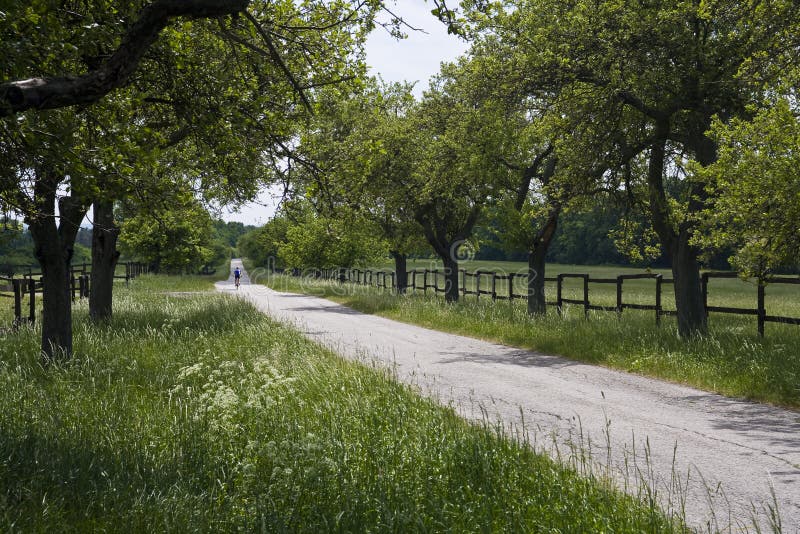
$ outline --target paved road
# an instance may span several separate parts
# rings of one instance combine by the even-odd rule
[[[685,495],[685,514],[690,524],[702,530],[752,531],[753,505],[759,512],[756,520],[761,527],[768,527],[767,508],[777,499],[784,532],[800,532],[800,413],[731,399],[689,388],[555,357],[421,328],[359,312],[320,298],[276,292],[259,285],[243,284],[237,293],[277,319],[294,324],[310,338],[328,346],[346,357],[376,359],[394,367],[398,378],[418,386],[421,391],[457,408],[465,417],[499,419],[517,429],[524,423],[534,446],[563,458],[578,446],[591,452],[595,469],[604,469],[634,493],[640,480],[650,480],[663,506],[677,510],[683,507],[677,495]],[[233,290],[231,281],[217,285],[223,291]]]

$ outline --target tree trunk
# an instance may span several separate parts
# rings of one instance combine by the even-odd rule
[[[71,298],[69,279],[69,267],[72,253],[66,255],[58,235],[58,231],[54,217],[43,215],[31,221],[29,227],[35,246],[35,253],[42,270],[43,302],[41,350],[46,360],[61,357],[68,358],[72,352]]]
[[[532,249],[528,254],[528,281],[527,310],[530,315],[546,315],[545,279],[546,263],[546,256],[556,231],[560,212],[560,206],[556,205],[552,208],[548,218],[539,233]]]
[[[97,201],[93,203],[94,211],[94,221],[92,235],[92,261],[89,306],[90,317],[94,322],[108,320],[112,317],[113,284],[115,271],[120,253],[115,249],[120,229],[115,224],[113,214],[113,202],[107,201]]]
[[[444,266],[445,282],[445,301],[449,303],[456,303],[459,299],[459,276],[458,261],[449,255],[442,257]]]
[[[707,332],[707,322],[703,303],[698,250],[690,244],[692,223],[682,222],[679,229],[675,227],[671,210],[665,193],[663,177],[666,141],[669,130],[669,122],[661,121],[656,124],[657,139],[651,147],[648,171],[648,181],[651,221],[653,227],[670,258],[674,280],[674,288],[678,321],[678,329],[680,337],[690,337]],[[691,204],[699,201],[693,199],[690,203],[690,211],[695,207]]]
[[[542,247],[536,247],[533,251],[529,251],[528,257],[527,310],[528,314],[541,316],[546,314],[545,281],[545,259],[547,250]]]
[[[407,255],[392,251],[390,253],[394,259],[396,279],[396,289],[399,294],[404,294],[408,286],[407,265]]]
[[[707,318],[704,306],[700,268],[697,249],[689,244],[690,237],[686,232],[678,237],[671,252],[677,315],[678,329],[680,337],[689,337],[707,332]]]
[[[70,358],[73,349],[70,280],[70,263],[72,258],[74,243],[80,223],[86,211],[73,197],[64,197],[59,200],[60,223],[57,227],[53,214],[56,198],[56,190],[59,180],[54,177],[37,178],[34,194],[37,211],[35,215],[28,217],[29,227],[35,246],[35,253],[42,270],[43,296],[42,331],[42,342],[41,349],[45,362],[58,358]]]

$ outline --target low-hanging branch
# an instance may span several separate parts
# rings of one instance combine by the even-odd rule
[[[155,0],[141,11],[139,18],[125,35],[116,51],[97,68],[84,75],[26,79],[0,84],[0,117],[10,116],[32,109],[54,109],[80,104],[88,104],[98,100],[115,89],[125,86],[137,68],[145,52],[156,40],[161,31],[175,18],[181,17],[200,18],[214,18],[244,12],[251,0]]]

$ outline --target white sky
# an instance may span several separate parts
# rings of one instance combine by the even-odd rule
[[[403,17],[410,25],[424,31],[403,30],[409,37],[399,41],[390,36],[386,31],[379,27],[371,34],[366,44],[367,60],[372,75],[380,75],[386,82],[403,81],[416,82],[415,93],[418,97],[428,87],[428,79],[439,71],[440,62],[453,60],[467,50],[468,44],[455,36],[447,34],[446,27],[431,14],[432,3],[421,0],[399,0],[391,9],[396,14]],[[280,188],[262,193],[256,202],[243,206],[237,213],[225,212],[222,216],[225,221],[239,221],[247,224],[262,225],[273,216],[280,197]]]

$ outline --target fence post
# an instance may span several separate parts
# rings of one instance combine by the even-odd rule
[[[466,284],[466,269],[459,269],[461,277],[461,286],[462,296],[465,296],[467,291]]]
[[[584,309],[585,320],[586,318],[588,321],[589,315],[589,274],[584,274],[583,277]]]
[[[491,297],[493,301],[495,301],[497,297],[496,288],[496,272],[492,270],[491,277]]]
[[[616,290],[616,311],[618,318],[622,318],[621,317],[623,310],[623,285],[624,279],[621,274],[617,277]]]
[[[562,307],[563,302],[562,301],[562,289],[563,275],[558,273],[557,278],[557,311],[560,316],[563,312]]]
[[[35,321],[35,300],[36,282],[32,277],[28,279],[29,301],[29,321],[32,325]]]
[[[423,270],[423,293],[425,294],[427,293],[428,283],[428,270],[427,268]]]
[[[765,321],[766,316],[765,303],[765,286],[763,280],[759,279],[758,282],[758,334],[760,337],[764,337]]]
[[[480,270],[476,270],[474,274],[475,278],[476,298],[476,299],[480,300],[480,292],[481,272]]]
[[[508,292],[509,302],[513,301],[514,297],[514,290],[513,292],[514,285],[514,281],[515,273],[511,273],[509,274],[508,283]]]
[[[656,298],[655,302],[656,310],[656,326],[660,328],[660,321],[662,306],[661,302],[662,298],[662,290],[663,276],[659,273],[656,277]]]

